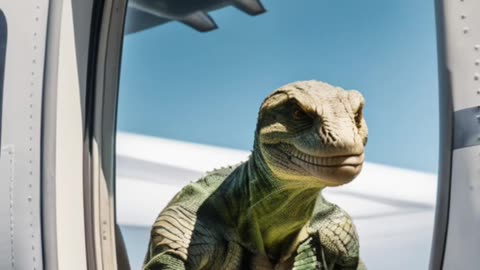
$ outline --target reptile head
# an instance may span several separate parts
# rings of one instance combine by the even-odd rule
[[[309,184],[316,183],[320,186],[335,186],[347,183],[354,179],[360,172],[364,161],[364,150],[367,140],[367,128],[362,111],[364,103],[364,98],[357,90],[348,91],[317,81],[303,81],[286,85],[277,90],[265,99],[260,109],[256,132],[255,151],[260,152],[260,157],[274,175],[280,180],[297,180],[308,181]]]

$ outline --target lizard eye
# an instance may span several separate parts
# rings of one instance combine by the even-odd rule
[[[298,120],[305,119],[307,116],[307,114],[302,110],[298,108],[294,110],[292,114],[293,118],[293,119]]]
[[[363,118],[362,107],[360,107],[354,115],[354,119],[356,123],[357,127],[360,127],[362,118]]]

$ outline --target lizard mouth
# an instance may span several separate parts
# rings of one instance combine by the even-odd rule
[[[281,144],[276,147],[278,151],[282,152],[291,161],[299,165],[303,164],[313,166],[324,167],[337,168],[347,166],[356,167],[362,165],[364,161],[364,153],[341,154],[335,155],[336,154],[322,155],[314,155],[306,153],[298,149],[294,145]]]
[[[287,144],[278,144],[274,145],[266,145],[269,158],[268,159],[279,168],[283,168],[294,174],[304,175],[305,173],[320,180],[331,187],[349,182],[359,174],[363,166],[364,160],[364,152],[347,154],[343,153],[330,153],[322,155],[313,155],[302,151],[298,149],[293,145]],[[284,161],[288,160],[290,164]]]
[[[336,168],[346,166],[356,167],[362,165],[364,160],[364,153],[359,154],[345,155],[320,156],[316,156],[305,153],[295,148],[291,153],[289,157],[291,161],[299,163],[303,163],[314,166],[327,167]]]

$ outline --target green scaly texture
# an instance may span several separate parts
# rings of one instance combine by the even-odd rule
[[[266,270],[281,269],[307,270],[322,269],[366,269],[359,259],[359,244],[357,232],[350,216],[337,206],[325,200],[321,194],[323,188],[334,185],[316,178],[329,179],[331,173],[320,172],[309,178],[297,177],[307,173],[290,163],[300,164],[291,157],[303,158],[311,163],[318,162],[327,162],[325,158],[317,160],[292,153],[288,155],[267,156],[262,145],[262,135],[272,131],[271,125],[263,123],[262,108],[255,137],[254,149],[248,161],[235,166],[215,170],[199,180],[184,187],[170,202],[157,218],[152,228],[150,241],[143,270],[166,269],[178,270],[189,269],[226,269],[230,270],[251,269]],[[302,91],[308,93],[331,86],[315,82],[302,82],[285,86],[266,99],[264,106],[270,100],[278,101],[277,95],[286,89],[291,93]],[[318,136],[322,144],[327,145],[332,133],[320,132]],[[300,128],[294,132],[296,136],[311,131],[304,128]],[[330,143],[334,147],[347,149],[346,144]],[[281,101],[274,108],[283,108],[287,101]],[[354,178],[358,172],[355,172],[346,182]],[[343,95],[344,90],[334,90]],[[366,139],[362,138],[362,150]],[[284,178],[285,172],[292,176]],[[321,116],[325,118],[325,108]],[[282,112],[273,110],[276,115]],[[355,111],[351,105],[350,113]],[[296,117],[299,121],[307,120]],[[312,98],[312,102],[320,102]]]

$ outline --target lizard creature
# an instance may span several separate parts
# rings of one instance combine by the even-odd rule
[[[144,270],[168,269],[173,270],[194,269],[263,270],[366,269],[359,257],[359,239],[351,217],[339,207],[325,200],[321,194],[323,188],[338,186],[352,181],[360,172],[364,161],[364,147],[367,141],[367,127],[362,113],[364,98],[357,90],[348,91],[317,81],[303,81],[289,84],[278,89],[264,100],[259,112],[252,154],[247,161],[235,166],[215,170],[199,180],[186,186],[174,197],[160,214],[153,225],[148,249],[144,264]]]

